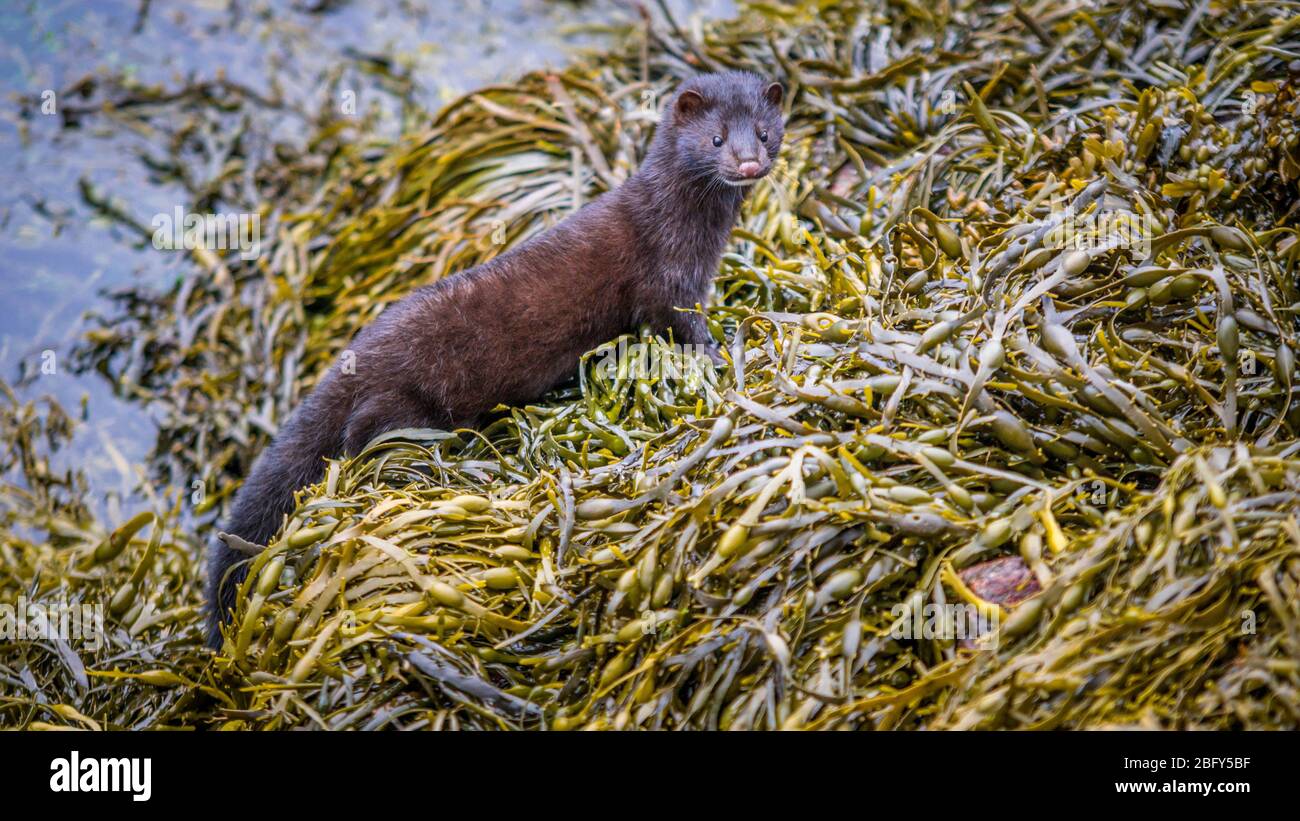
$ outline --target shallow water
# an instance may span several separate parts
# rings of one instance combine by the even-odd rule
[[[475,0],[425,3],[397,0],[271,2],[107,0],[10,3],[0,20],[1,152],[5,158],[0,198],[0,371],[24,399],[52,395],[72,413],[81,406],[84,420],[72,445],[55,462],[85,470],[99,512],[113,520],[142,503],[143,460],[155,441],[149,409],[115,396],[112,384],[98,373],[74,373],[68,354],[87,326],[87,312],[110,313],[106,292],[138,282],[162,289],[189,266],[187,256],[156,250],[133,233],[97,213],[82,191],[95,192],[141,224],[192,200],[191,191],[156,165],[167,154],[167,108],[159,106],[156,130],[99,111],[103,88],[135,83],[179,91],[194,84],[225,79],[263,97],[278,97],[290,109],[312,111],[333,102],[325,98],[330,72],[343,72],[337,88],[354,91],[356,109],[378,108],[382,130],[399,132],[402,96],[429,111],[467,91],[541,67],[562,64],[575,49],[600,43],[600,35],[574,27],[628,20],[627,4],[607,0],[583,3],[554,0]],[[305,130],[302,119],[282,108],[245,105],[234,112],[214,110],[220,123],[247,123],[246,139],[295,142]],[[670,3],[679,21],[734,14],[732,0]],[[193,185],[217,170],[199,166],[183,169]],[[63,93],[82,85],[89,94]],[[94,112],[74,117],[83,106]]]

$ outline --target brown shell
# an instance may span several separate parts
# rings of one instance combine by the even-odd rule
[[[1039,592],[1041,588],[1035,576],[1019,556],[1009,556],[974,565],[960,571],[958,575],[967,586],[980,598],[1009,608]]]

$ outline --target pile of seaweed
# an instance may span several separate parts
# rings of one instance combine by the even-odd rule
[[[80,353],[162,419],[153,467],[160,505],[109,532],[81,510],[41,455],[66,425],[8,397],[4,471],[28,476],[4,488],[0,599],[102,601],[107,612],[102,647],[59,641],[0,642],[0,722],[25,726],[303,728],[1295,728],[1300,722],[1300,406],[1296,391],[1300,44],[1300,16],[1285,2],[809,2],[750,6],[740,18],[692,33],[669,18],[628,32],[614,51],[466,96],[396,143],[340,139],[328,127],[262,196],[268,237],[257,261],[196,253],[196,272],[165,293],[132,290]],[[751,196],[720,271],[709,319],[730,366],[684,376],[670,342],[645,332],[590,353],[575,383],[528,407],[502,408],[481,431],[394,431],[302,492],[282,534],[250,562],[241,605],[219,654],[200,649],[198,549],[267,437],[365,322],[412,288],[492,257],[633,172],[666,93],[692,71],[749,68],[786,82],[789,125],[780,169]],[[967,637],[952,622],[968,606],[992,629]]]

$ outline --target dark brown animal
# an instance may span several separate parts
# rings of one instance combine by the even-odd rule
[[[666,109],[642,167],[619,188],[601,196],[550,229],[486,263],[416,290],[391,306],[353,339],[351,369],[336,363],[255,462],[235,501],[226,530],[252,544],[263,545],[279,530],[297,489],[322,477],[325,458],[358,453],[374,436],[402,427],[470,427],[497,404],[522,404],[536,399],[572,375],[582,354],[641,325],[670,330],[677,344],[716,347],[699,312],[688,310],[707,303],[716,269],[749,186],[769,173],[783,139],[782,86],[746,72],[700,75],[682,84]],[[209,643],[217,647],[243,573],[242,555],[218,539],[212,546],[208,572]]]

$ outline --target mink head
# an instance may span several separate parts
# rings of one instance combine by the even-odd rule
[[[783,138],[782,85],[751,73],[733,71],[699,75],[683,83],[678,89],[663,117],[665,142],[663,148],[671,150],[675,161],[692,179],[708,186],[723,184],[740,187],[751,185],[769,173],[778,155]]]

